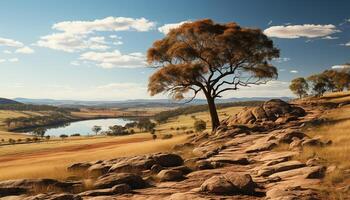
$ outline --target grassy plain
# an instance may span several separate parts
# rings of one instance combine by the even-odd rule
[[[186,126],[186,130],[192,130],[195,119],[201,119],[207,122],[207,129],[210,130],[210,117],[208,112],[200,112],[189,115],[183,115],[167,120],[169,121],[156,127],[156,133],[158,136],[164,134],[174,134],[173,138],[165,140],[159,139],[153,141],[150,133],[140,133],[127,136],[111,137],[105,136],[83,137],[70,137],[64,140],[56,138],[46,142],[0,146],[0,180],[20,178],[34,178],[45,177],[62,179],[71,175],[65,169],[70,164],[77,162],[107,159],[124,156],[139,155],[143,154],[170,150],[173,145],[181,143],[185,141],[186,135],[182,134],[185,130],[182,128]],[[219,110],[219,114],[222,119],[239,111],[242,107],[231,107]],[[15,133],[7,133],[7,137],[14,137]],[[5,136],[0,134],[0,138]]]

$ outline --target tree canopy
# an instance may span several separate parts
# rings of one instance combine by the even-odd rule
[[[222,97],[224,92],[234,90],[251,85],[255,85],[262,84],[278,76],[277,69],[268,62],[275,58],[279,57],[279,50],[274,47],[273,43],[260,29],[244,28],[233,22],[224,24],[215,23],[209,19],[205,19],[183,24],[178,28],[172,29],[163,39],[155,41],[147,53],[148,63],[158,69],[149,79],[148,89],[151,95],[155,95],[159,93],[167,93],[177,100],[185,98],[185,93],[192,91],[190,101],[200,92],[204,94],[207,100],[212,120],[213,130],[219,125],[219,121],[215,105],[215,98]]]

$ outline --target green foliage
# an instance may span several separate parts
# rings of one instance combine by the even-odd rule
[[[35,136],[43,138],[46,132],[46,129],[41,127],[34,129],[32,132]]]
[[[99,126],[96,125],[92,127],[92,131],[97,135],[102,129],[102,128],[103,127]]]
[[[7,110],[26,111],[52,111],[64,113],[69,113],[75,111],[80,111],[79,109],[75,108],[66,108],[58,107],[47,105],[41,105],[23,104],[0,104],[0,110]]]
[[[298,77],[300,78],[293,79],[289,87],[292,92],[297,95],[301,98],[307,95],[308,89],[309,91],[309,86],[307,82],[304,77]]]
[[[196,120],[194,123],[194,127],[197,132],[201,132],[205,130],[206,128],[206,122],[202,120],[198,119],[200,120]]]
[[[68,137],[69,136],[65,134],[61,134],[59,137],[63,140],[64,139]]]

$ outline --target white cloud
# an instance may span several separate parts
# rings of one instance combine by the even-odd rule
[[[67,52],[75,52],[88,49],[95,50],[105,50],[109,48],[109,47],[106,42],[104,37],[89,37],[85,35],[77,35],[69,33],[56,33],[49,35],[41,37],[41,39],[35,44],[42,47],[45,47],[57,50],[61,50]]]
[[[290,70],[290,73],[298,73],[298,71],[296,70]]]
[[[350,65],[348,64],[345,64],[341,65],[335,65],[330,68],[334,69],[349,69],[350,67]]]
[[[23,43],[20,42],[12,39],[2,38],[0,38],[0,46],[16,47],[22,47],[24,46]]]
[[[20,60],[17,58],[11,58],[7,60],[10,62],[18,62]]]
[[[290,58],[286,57],[283,57],[279,58],[275,58],[272,60],[278,63],[280,63],[290,61]]]
[[[136,18],[116,17],[107,17],[103,19],[98,19],[91,21],[65,21],[57,23],[52,26],[53,29],[69,33],[80,34],[85,34],[94,32],[99,31],[121,31],[134,30],[143,32],[151,30],[155,26],[155,22],[150,21],[144,18],[140,18],[134,19]]]
[[[145,60],[145,56],[141,53],[137,52],[128,54],[122,54],[120,51],[117,50],[110,52],[94,52],[92,51],[81,54],[80,59],[79,57],[80,60],[89,61],[95,62],[97,65],[103,68],[131,68],[144,67],[146,64]]]
[[[350,46],[350,42],[349,42],[344,45],[346,46]]]
[[[3,53],[6,54],[10,54],[13,53],[9,50],[3,50]]]
[[[155,26],[155,22],[150,21],[144,18],[140,18],[136,19],[135,18],[115,17],[107,17],[103,19],[99,19],[91,21],[66,21],[57,23],[52,26],[52,30],[53,29],[61,32],[59,32],[44,36],[41,37],[39,41],[37,41],[36,45],[43,47],[59,50],[67,52],[75,52],[85,50],[105,50],[109,48],[108,43],[106,42],[104,37],[100,37],[96,36],[91,37],[90,35],[98,32],[113,31],[126,31],[131,30],[138,31],[142,32],[151,30]],[[122,44],[119,37],[115,35],[111,35],[110,38],[118,40],[112,44]]]
[[[69,63],[74,66],[79,66],[81,64],[77,61],[73,61]]]
[[[223,98],[238,97],[276,97],[289,96],[293,96],[293,95],[289,89],[290,82],[289,82],[274,80],[275,81],[270,81],[266,84],[248,87],[243,87],[235,91],[225,93]]]
[[[6,61],[5,59],[0,59],[0,63],[2,63]]]
[[[171,29],[176,28],[180,26],[185,23],[192,22],[190,21],[184,21],[177,23],[165,24],[162,26],[158,28],[158,31],[164,34],[167,34]]]
[[[265,34],[270,37],[282,38],[286,38],[291,39],[304,37],[309,38],[325,37],[332,34],[339,32],[340,32],[335,26],[331,24],[325,25],[307,24],[303,24],[305,25],[297,25],[277,26],[273,26],[266,29],[264,31]]]
[[[327,37],[323,37],[322,39],[326,39],[331,40],[338,39],[339,37],[325,36]]]
[[[19,48],[14,52],[18,53],[25,54],[30,54],[34,53],[34,50],[29,47],[25,46],[21,48]]]
[[[268,23],[268,25],[271,25],[273,22],[271,19]]]

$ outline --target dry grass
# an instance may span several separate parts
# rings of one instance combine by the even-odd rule
[[[303,161],[305,161],[315,156],[321,158],[321,163],[326,166],[336,166],[336,169],[331,172],[327,173],[323,181],[323,185],[326,196],[327,194],[327,199],[346,199],[350,191],[342,191],[341,188],[343,188],[350,184],[350,175],[348,171],[350,170],[350,106],[346,106],[323,113],[322,118],[326,118],[326,123],[316,127],[308,128],[306,134],[312,137],[320,137],[324,140],[332,140],[332,145],[325,147],[308,147],[304,148],[302,154],[296,158]],[[339,98],[343,99],[349,98],[339,93],[337,94],[328,94],[334,101],[336,98],[339,104]]]
[[[64,141],[56,139],[48,142],[25,144],[21,144],[5,146],[0,146],[0,180],[20,178],[39,178],[46,177],[51,178],[64,179],[71,175],[66,171],[66,167],[71,164],[77,162],[90,161],[104,159],[111,159],[116,157],[138,155],[156,152],[167,151],[171,149],[175,144],[179,144],[185,141],[186,135],[182,135],[183,130],[176,131],[176,127],[187,127],[187,130],[192,129],[194,120],[191,116],[207,121],[208,129],[210,129],[210,118],[208,112],[202,112],[189,115],[180,116],[172,119],[167,123],[157,126],[157,135],[171,133],[175,136],[171,139],[165,140],[160,139],[153,141],[150,133],[141,133],[127,136],[117,137],[106,137],[102,136],[88,137],[74,137],[68,138]],[[232,107],[219,110],[221,119],[226,118],[228,114],[231,115],[239,111],[241,107]],[[5,133],[14,138],[15,134]],[[0,138],[5,136],[0,132]],[[172,126],[175,130],[171,130]]]
[[[71,175],[65,170],[68,165],[76,162],[89,161],[104,159],[110,159],[123,156],[130,156],[170,150],[173,145],[181,143],[185,140],[185,136],[180,136],[167,140],[157,140],[153,141],[150,134],[139,134],[141,135],[136,135],[113,138],[109,138],[109,140],[113,140],[117,144],[108,145],[104,145],[94,148],[91,147],[73,151],[66,147],[58,147],[53,151],[48,151],[44,149],[32,151],[26,150],[23,152],[13,154],[7,157],[13,156],[18,158],[10,161],[0,161],[0,180],[20,178],[35,178],[44,177],[62,179],[66,178]],[[142,140],[134,142],[131,140],[137,138]],[[74,145],[75,148],[83,145]],[[27,146],[35,146],[35,144],[30,144]],[[41,146],[45,144],[39,144],[36,146]],[[94,141],[98,143],[102,141]]]

